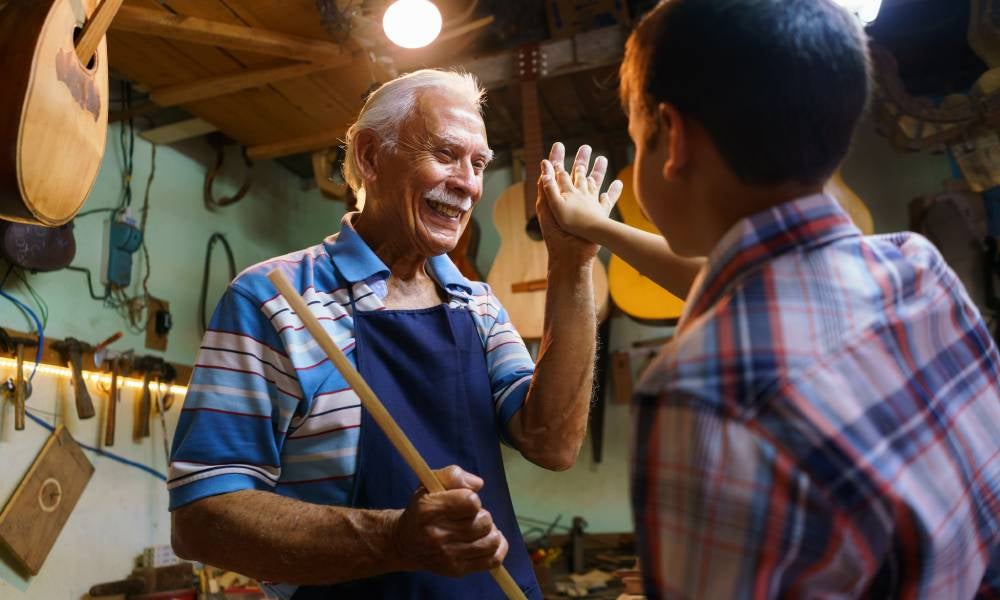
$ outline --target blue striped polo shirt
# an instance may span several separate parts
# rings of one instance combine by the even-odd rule
[[[174,437],[168,481],[171,510],[205,497],[247,489],[267,490],[313,503],[348,505],[357,463],[361,409],[359,400],[265,275],[280,268],[307,302],[311,310],[352,363],[356,363],[350,289],[358,311],[383,310],[390,271],[352,228],[354,213],[344,216],[341,231],[317,245],[249,267],[232,282],[217,307],[202,343]],[[445,254],[428,260],[428,273],[446,293],[449,307],[468,309],[484,345],[499,438],[507,442],[507,422],[522,407],[534,369],[533,360],[502,306],[486,284],[465,279]]]

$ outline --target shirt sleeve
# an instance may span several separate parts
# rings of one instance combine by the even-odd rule
[[[645,587],[649,598],[752,598],[837,596],[852,597],[862,593],[870,575],[871,554],[861,534],[841,512],[833,507],[788,454],[779,450],[742,422],[725,416],[691,398],[637,396],[632,497]]]
[[[486,359],[491,385],[492,397],[500,431],[501,440],[509,446],[513,446],[509,433],[508,425],[511,419],[523,406],[535,368],[534,362],[521,337],[512,324],[508,314],[492,291],[487,288],[486,296],[482,299],[488,324],[485,342]]]
[[[281,474],[279,455],[290,421],[303,396],[291,362],[283,350],[283,344],[256,301],[232,284],[218,305],[203,340],[180,415],[174,438],[168,477],[169,509],[173,510],[201,498],[246,489],[270,490],[274,488]]]

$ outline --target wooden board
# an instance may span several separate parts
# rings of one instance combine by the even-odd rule
[[[151,297],[148,308],[149,314],[146,331],[145,347],[151,349],[162,351],[166,351],[169,331],[161,335],[156,330],[156,313],[161,310],[169,311],[169,304],[167,301]]]
[[[49,438],[34,462],[0,515],[0,541],[18,562],[18,566],[32,575],[37,575],[74,507],[94,472],[94,468],[65,427],[59,426]]]

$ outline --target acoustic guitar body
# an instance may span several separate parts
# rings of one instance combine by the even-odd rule
[[[0,12],[0,74],[4,89],[0,99],[0,219],[54,226],[68,222],[83,204],[95,181],[105,149],[108,115],[108,71],[106,41],[102,39],[88,65],[82,64],[75,51],[74,35],[96,8],[97,0],[9,0]]]
[[[874,233],[874,223],[870,210],[860,197],[847,185],[838,169],[828,181],[824,188],[824,192],[832,196],[841,206],[864,235],[870,235]]]
[[[663,289],[651,280],[641,274],[618,256],[612,255],[608,269],[610,292],[613,302],[627,315],[639,321],[653,323],[667,323],[679,319],[683,311],[684,301]],[[637,201],[633,187],[633,167],[629,165],[622,169],[616,178],[623,183],[623,190],[617,204],[623,223],[646,231],[659,234],[658,230],[644,215]]]
[[[500,246],[486,281],[506,309],[513,324],[523,339],[534,340],[542,337],[548,276],[548,260],[547,249],[544,242],[531,239],[526,232],[524,185],[519,182],[507,188],[496,201],[492,218],[500,236]],[[593,281],[595,304],[599,322],[607,316],[608,278],[602,263],[595,259],[593,270]]]
[[[450,257],[463,276],[472,281],[482,281],[482,277],[475,264],[475,257],[478,252],[479,240],[479,236],[478,225],[475,220],[470,218],[463,233],[454,249],[448,253]]]

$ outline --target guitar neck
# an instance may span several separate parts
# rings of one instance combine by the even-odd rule
[[[537,81],[535,79],[523,81],[521,86],[522,104],[522,120],[524,147],[523,157],[525,166],[524,171],[525,176],[523,183],[526,220],[530,221],[535,215],[535,205],[536,185],[541,172],[540,162],[543,156],[543,147]]]
[[[85,23],[82,33],[75,49],[80,62],[86,65],[94,54],[122,4],[123,0],[102,0],[101,4]]]

